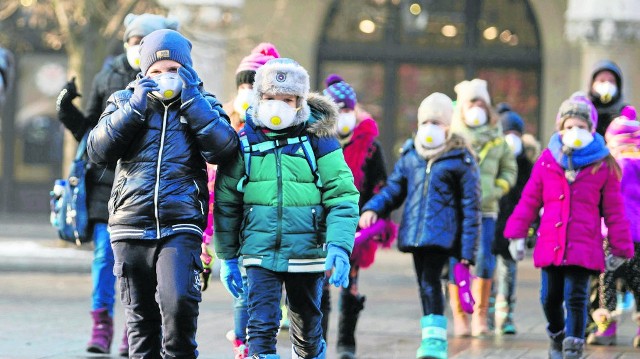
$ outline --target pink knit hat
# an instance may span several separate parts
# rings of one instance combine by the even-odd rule
[[[242,59],[236,71],[236,86],[240,86],[242,84],[253,84],[255,77],[256,70],[266,63],[268,61],[275,58],[279,58],[280,56],[274,44],[264,42],[259,44],[252,50],[250,54]]]
[[[607,146],[611,148],[623,145],[632,145],[640,147],[640,123],[637,119],[636,114],[636,109],[632,106],[626,106],[621,110],[621,115],[613,120],[608,127],[605,134],[605,138],[607,142]]]
[[[556,130],[560,131],[568,118],[573,117],[580,118],[589,124],[591,132],[594,133],[596,129],[598,121],[598,114],[596,108],[585,93],[581,92],[576,92],[571,95],[569,99],[565,100],[561,105],[556,118]]]

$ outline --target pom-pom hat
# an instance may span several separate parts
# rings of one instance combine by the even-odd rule
[[[277,50],[273,44],[264,42],[259,44],[252,50],[250,54],[243,58],[236,70],[236,86],[240,86],[242,84],[253,84],[255,77],[255,73],[258,68],[262,66],[268,61],[275,58],[279,58],[280,56]]]
[[[354,110],[357,103],[357,98],[354,89],[337,74],[330,74],[325,80],[325,84],[326,88],[323,92],[324,95],[331,98],[336,103],[340,109],[345,108]]]
[[[140,15],[129,13],[125,18],[123,22],[125,28],[123,40],[126,44],[130,38],[136,36],[144,37],[156,30],[167,29],[178,30],[179,23],[175,20],[169,19],[159,15],[145,13]]]

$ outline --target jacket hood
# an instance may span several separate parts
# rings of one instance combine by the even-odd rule
[[[123,74],[132,74],[134,75],[129,77],[133,78],[136,76],[139,71],[132,68],[127,61],[126,54],[121,54],[117,56],[109,63],[108,68],[113,72],[117,72]]]
[[[589,96],[591,100],[595,105],[599,106],[603,105],[600,100],[599,95],[595,93],[592,89],[593,83],[595,78],[597,74],[603,71],[609,71],[613,73],[616,80],[617,91],[615,95],[605,106],[608,106],[617,102],[622,98],[622,92],[623,88],[622,75],[621,69],[612,61],[608,60],[601,60],[596,63],[593,68],[591,75],[591,80],[589,84]]]
[[[336,124],[339,111],[337,105],[330,99],[318,93],[311,93],[307,99],[308,104],[312,115],[309,117],[308,132],[312,133],[319,137],[337,137]]]

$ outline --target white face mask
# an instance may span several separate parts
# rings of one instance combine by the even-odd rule
[[[505,140],[513,152],[516,157],[521,154],[523,149],[523,145],[521,137],[513,133],[510,133],[505,135]]]
[[[257,112],[257,120],[264,126],[273,130],[280,130],[292,126],[295,120],[297,109],[290,106],[283,101],[275,100],[261,100]]]
[[[235,111],[239,114],[241,119],[244,120],[246,117],[246,111],[252,104],[254,96],[253,90],[245,88],[239,90],[233,104]]]
[[[339,134],[343,136],[347,136],[352,132],[355,127],[356,123],[356,118],[355,113],[353,111],[345,113],[339,113],[337,124],[337,129]]]
[[[469,127],[478,127],[483,125],[487,123],[487,113],[483,108],[476,106],[470,108],[465,111],[464,120],[465,124]]]
[[[163,73],[151,78],[158,84],[159,91],[152,92],[153,95],[159,99],[163,100],[167,100],[172,99],[179,95],[182,89],[183,81],[177,73]]]
[[[568,130],[564,130],[562,137],[562,143],[568,147],[575,149],[580,149],[586,147],[595,139],[592,133],[585,129],[574,127]]]
[[[600,101],[605,104],[610,102],[617,93],[617,86],[613,83],[606,81],[598,82],[594,83],[593,88],[596,93],[600,95]]]
[[[445,141],[445,130],[441,127],[431,123],[419,125],[415,140],[416,142],[421,145],[425,148],[430,149],[436,148],[443,145]]]
[[[140,63],[141,59],[140,50],[140,45],[134,45],[132,46],[127,46],[126,50],[126,54],[127,60],[129,64],[132,68],[136,70],[140,70]]]

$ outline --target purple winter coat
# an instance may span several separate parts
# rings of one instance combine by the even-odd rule
[[[539,235],[533,253],[534,265],[538,267],[574,265],[597,271],[603,271],[605,267],[603,244],[603,238],[601,234],[601,211],[609,231],[609,242],[612,254],[620,257],[633,258],[634,248],[630,237],[629,224],[624,212],[619,180],[605,162],[596,172],[592,173],[595,164],[587,166],[579,172],[575,181],[571,184],[566,180],[564,171],[554,158],[549,149],[545,149],[535,164],[531,176],[524,189],[520,200],[514,211],[508,220],[504,233],[505,238],[526,238],[529,226],[538,214],[541,207],[544,207],[538,231]]]
[[[621,192],[624,202],[625,211],[630,224],[631,237],[634,242],[640,242],[640,152],[624,152],[616,159],[622,170]]]

